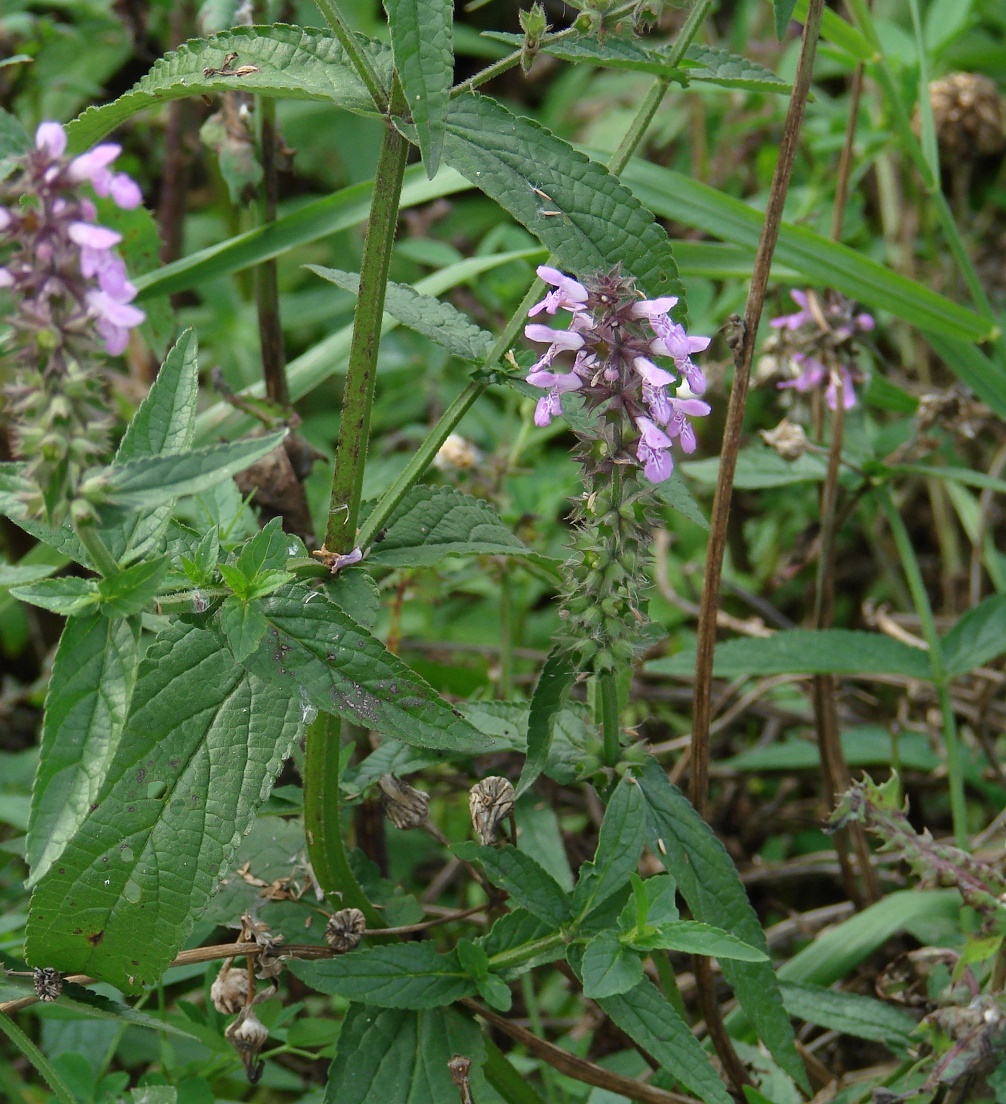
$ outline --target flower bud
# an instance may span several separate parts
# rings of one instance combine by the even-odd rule
[[[474,828],[480,843],[484,846],[493,846],[496,842],[496,831],[501,821],[507,817],[512,817],[515,798],[514,786],[507,779],[497,776],[489,776],[471,788],[469,799],[470,810]]]
[[[387,815],[397,829],[406,830],[423,827],[427,823],[430,803],[430,794],[418,790],[396,775],[388,773],[383,775],[378,779],[381,801]]]
[[[366,921],[363,912],[356,908],[347,908],[338,911],[331,916],[326,927],[325,937],[327,942],[336,952],[343,953],[354,950],[359,944],[366,929]]]
[[[520,25],[526,36],[530,46],[536,47],[549,28],[547,23],[545,9],[540,3],[535,3],[531,9],[519,11],[518,16]]]

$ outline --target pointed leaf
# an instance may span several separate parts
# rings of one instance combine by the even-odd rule
[[[27,959],[70,973],[88,973],[130,992],[158,980],[219,881],[301,728],[301,701],[237,666],[214,632],[176,623],[153,641],[140,668],[129,718],[96,807],[34,889],[27,927]]]
[[[285,533],[282,526],[282,519],[278,517],[273,519],[242,546],[236,560],[236,567],[250,580],[262,572],[280,570],[284,569],[290,556],[297,550],[300,542]]]
[[[373,113],[374,106],[369,94],[346,59],[342,46],[326,32],[281,24],[264,27],[236,27],[205,39],[193,39],[156,62],[145,77],[111,104],[90,108],[67,127],[71,148],[78,152],[88,148],[140,110],[180,98],[245,90],[268,96],[331,101],[350,111]],[[368,42],[365,49],[387,86],[390,82],[391,56],[389,49]],[[256,72],[240,76],[219,73],[228,54],[236,54],[236,66],[254,65]]]
[[[374,544],[368,554],[367,563],[386,566],[407,567],[436,565],[447,555],[507,555],[530,556],[534,553],[505,526],[497,513],[489,504],[450,487],[434,487],[419,485],[410,491],[392,518],[381,540]]]
[[[491,961],[491,968],[507,981],[513,980],[534,967],[564,958],[566,947],[561,939],[555,938],[555,927],[522,908],[516,908],[498,918],[485,936],[480,937],[478,941],[484,948]]]
[[[462,312],[448,302],[418,292],[410,286],[389,281],[386,288],[385,312],[403,324],[434,341],[458,357],[481,363],[487,360],[494,344],[493,336],[475,324]],[[358,295],[360,278],[358,274],[310,264],[306,268],[343,289]]]
[[[457,856],[466,861],[479,864],[493,884],[509,893],[513,901],[557,930],[569,917],[570,899],[553,878],[529,855],[508,844],[497,848],[481,846],[469,841],[455,845],[452,849]]]
[[[583,917],[613,893],[625,886],[636,869],[646,839],[646,808],[642,794],[634,779],[627,775],[620,780],[609,801],[602,822],[594,861],[582,865],[579,880],[574,890],[572,908],[574,916]]]
[[[770,960],[765,952],[753,947],[720,928],[694,921],[674,921],[657,926],[653,931],[642,936],[638,941],[633,940],[633,945],[648,950],[657,948],[716,957],[765,962]]]
[[[842,992],[815,985],[786,982],[782,984],[783,999],[788,1013],[798,1019],[855,1037],[884,1043],[899,1057],[905,1058],[917,1039],[915,1035],[916,1021],[909,1013],[894,1006],[864,995]]]
[[[94,613],[69,619],[60,640],[47,693],[39,763],[33,793],[26,844],[26,857],[31,869],[30,886],[46,872],[86,818],[99,793],[125,724],[140,657],[138,619],[109,619]]]
[[[484,754],[496,746],[495,738],[481,734],[402,661],[341,610],[324,591],[290,585],[260,601],[259,606],[270,627],[256,650],[242,662],[260,677],[289,692],[291,679],[302,687],[315,708],[345,716],[390,737],[422,747]]]
[[[443,146],[445,123],[454,68],[453,37],[454,0],[383,0],[388,15],[395,65],[418,134],[421,153],[430,179],[436,175]]]
[[[988,598],[962,616],[945,635],[942,642],[944,662],[948,679],[964,674],[991,661],[1006,650],[1006,595],[998,594]]]
[[[98,590],[103,612],[107,616],[127,617],[144,609],[159,591],[162,582],[172,565],[168,556],[145,560],[98,580]]]
[[[485,1059],[485,1049],[481,1033],[472,1021],[453,1009],[435,1009],[424,1011],[377,1009],[353,1003],[343,1021],[325,1095],[325,1104],[444,1104],[455,1099],[458,1094],[447,1064],[454,1055],[462,1054],[472,1060],[470,1074],[475,1100],[487,1100],[482,1070]]]
[[[639,774],[639,788],[645,802],[650,848],[677,881],[680,890],[696,919],[723,927],[747,943],[767,953],[767,944],[760,924],[727,851],[684,796],[668,779],[655,760],[649,759]],[[792,1028],[783,1008],[777,978],[770,963],[749,963],[725,958],[720,966],[761,1039],[781,1067],[800,1085],[806,1085],[806,1073],[794,1045]]]
[[[531,700],[527,730],[527,754],[516,789],[517,797],[527,791],[545,768],[549,757],[555,725],[569,691],[575,683],[578,669],[573,653],[566,646],[560,645],[553,648],[543,666]]]
[[[440,954],[430,942],[397,944],[353,951],[330,960],[290,962],[290,970],[303,981],[320,992],[342,996],[354,1000],[366,1000],[369,1004],[383,1008],[433,1008],[447,1005],[476,991],[476,986],[461,965],[455,952]]]
[[[720,48],[693,43],[685,53],[685,64],[698,62],[702,68],[688,70],[690,80],[713,83],[723,87],[759,92],[788,93],[792,87],[763,65]]]
[[[796,0],[773,0],[774,8],[775,29],[778,38],[780,42],[784,39],[789,23],[793,16],[793,12],[796,5]]]
[[[641,982],[643,977],[643,964],[640,955],[622,944],[615,933],[606,931],[593,938],[585,947],[581,966],[584,996],[591,999],[605,998],[628,992]]]
[[[287,433],[286,429],[263,436],[211,446],[179,454],[137,458],[125,464],[92,470],[85,474],[85,483],[92,480],[100,482],[103,499],[114,505],[149,509],[177,497],[201,493],[255,463],[281,443]]]
[[[463,95],[452,99],[443,158],[479,188],[492,197],[555,254],[560,268],[577,275],[610,270],[620,264],[625,273],[635,276],[648,296],[684,295],[666,233],[615,176],[535,122],[513,114],[497,102],[486,97]]]
[[[234,595],[224,601],[219,614],[221,630],[226,638],[228,646],[238,662],[243,662],[258,646],[268,629],[268,622],[255,602],[246,602]]]
[[[72,577],[64,577],[55,579],[43,579],[38,582],[10,588],[10,594],[15,598],[68,617],[82,613],[99,603],[98,585],[97,580]]]

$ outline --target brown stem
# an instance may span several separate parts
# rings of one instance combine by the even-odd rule
[[[278,261],[274,258],[262,262],[256,267],[255,286],[263,377],[267,398],[279,408],[285,410],[290,406],[290,399],[280,312],[278,285]],[[261,159],[263,171],[262,196],[262,226],[268,226],[276,221],[278,196],[277,145],[277,131],[275,121],[275,101],[270,97],[259,97]]]

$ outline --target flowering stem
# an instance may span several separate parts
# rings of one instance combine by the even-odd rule
[[[877,493],[897,548],[928,649],[932,680],[936,687],[942,715],[952,820],[956,845],[964,850],[968,850],[967,813],[964,788],[962,754],[942,651],[942,646],[912,540],[887,486],[880,486]]]
[[[601,714],[603,737],[603,757],[606,766],[613,767],[619,763],[621,752],[621,712],[619,702],[617,674],[613,671],[604,671],[598,675],[598,689],[600,694]]]
[[[119,567],[93,524],[84,522],[75,524],[75,533],[87,552],[97,572],[103,577],[109,577],[118,573]]]
[[[316,0],[318,7],[333,33],[343,47],[350,63],[366,87],[379,113],[386,114],[389,104],[388,97],[379,76],[370,59],[362,48],[354,32],[345,21],[337,4],[332,0]]]
[[[361,265],[360,283],[337,446],[325,546],[330,552],[346,554],[356,547],[356,535],[376,378],[376,367],[390,257],[395,235],[408,143],[389,121],[386,126],[376,172],[372,203]]]

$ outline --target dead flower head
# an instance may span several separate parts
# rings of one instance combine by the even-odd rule
[[[498,776],[488,776],[470,789],[469,803],[473,825],[480,843],[484,846],[495,845],[497,829],[502,820],[513,815],[515,796],[514,788],[508,779]]]
[[[237,1014],[249,1001],[249,992],[248,973],[246,969],[233,967],[229,962],[225,962],[212,984],[210,994],[212,1003],[218,1012],[228,1015]]]
[[[387,815],[397,829],[406,830],[423,827],[427,824],[430,802],[430,795],[411,786],[408,782],[393,774],[387,772],[377,780],[382,804]]]
[[[363,912],[356,908],[347,908],[338,911],[331,916],[326,927],[325,937],[327,942],[335,951],[342,953],[354,950],[359,944],[366,929],[366,921]]]
[[[246,1005],[225,1031],[225,1035],[237,1051],[243,1063],[249,1083],[256,1084],[262,1076],[264,1065],[259,1059],[259,1055],[269,1035],[269,1031],[258,1018],[251,1005]]]

